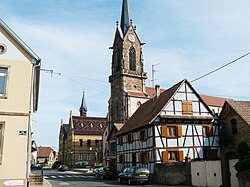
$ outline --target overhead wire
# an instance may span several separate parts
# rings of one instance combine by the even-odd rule
[[[191,83],[201,79],[207,76],[220,70],[221,69],[225,68],[225,67],[230,65],[249,55],[250,53],[250,52],[247,53],[239,57],[234,60],[233,60],[228,63],[224,65],[219,67],[220,68],[216,68],[216,69],[209,72],[189,82]]]

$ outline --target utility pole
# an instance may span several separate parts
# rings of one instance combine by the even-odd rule
[[[152,67],[152,80],[151,78],[152,85],[153,89],[155,85],[155,77],[154,77],[156,70],[155,71],[155,66],[159,65],[161,63],[156,63],[158,64],[153,64]]]

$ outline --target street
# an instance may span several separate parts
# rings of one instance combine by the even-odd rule
[[[120,186],[127,186],[127,184],[119,184],[116,179],[112,180],[104,180],[96,179],[93,175],[81,172],[68,171],[64,172],[59,172],[55,170],[44,170],[44,179],[46,179],[50,184],[53,187],[67,186],[74,187],[96,187],[103,186],[101,187],[110,186],[115,186],[113,187]],[[163,187],[164,186],[166,187],[166,185],[161,185],[151,184],[147,185],[133,184],[135,185],[130,185],[128,186],[135,187],[146,186],[150,187],[155,186]]]

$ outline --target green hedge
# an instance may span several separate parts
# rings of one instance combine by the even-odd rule
[[[235,168],[237,171],[241,171],[245,170],[250,169],[250,157],[249,157],[246,159],[242,160],[237,163],[236,162]]]

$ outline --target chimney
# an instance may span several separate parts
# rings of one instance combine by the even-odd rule
[[[155,94],[157,100],[160,94],[160,85],[155,85]]]

